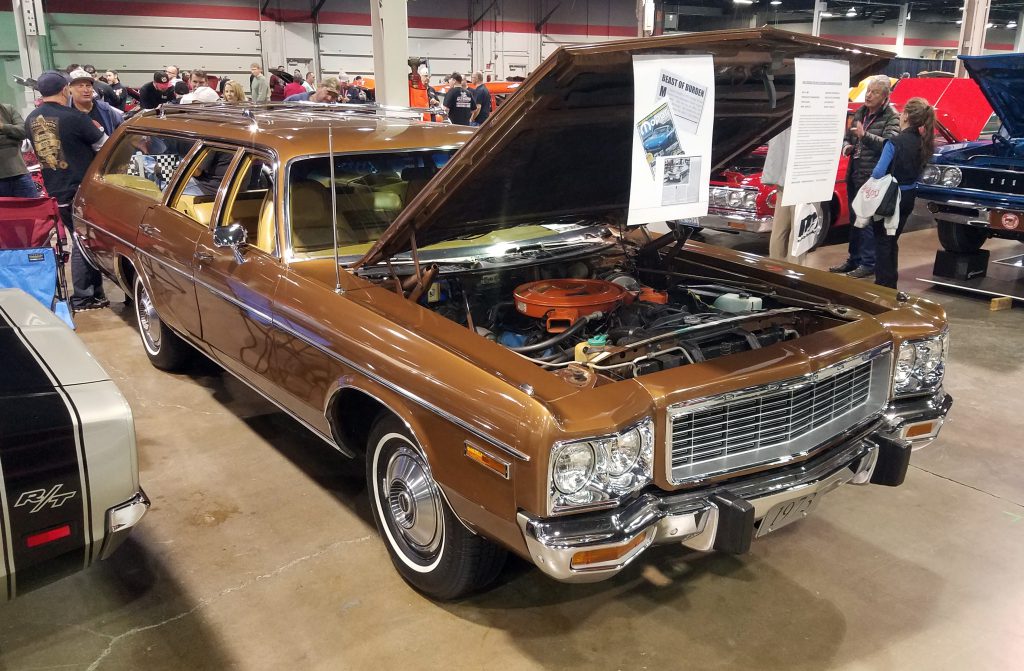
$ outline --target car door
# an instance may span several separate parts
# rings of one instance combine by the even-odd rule
[[[81,194],[74,207],[89,259],[113,275],[120,275],[114,250],[135,246],[134,268],[142,275],[161,318],[178,331],[197,335],[199,326],[191,275],[191,266],[195,243],[201,230],[194,222],[182,219],[164,205],[181,181],[178,177],[196,151],[196,140],[141,132],[125,132],[120,138],[96,178],[88,184],[88,193]]]
[[[282,272],[277,226],[277,165],[272,156],[256,151],[245,150],[234,165],[226,183],[224,198],[213,225],[202,233],[196,247],[195,281],[204,341],[221,364],[266,394],[274,393],[265,377],[271,361],[274,295]],[[246,232],[246,243],[234,248],[219,246],[215,240],[221,228],[221,233],[232,225],[240,225]]]
[[[219,193],[219,186],[212,179],[207,189],[200,189],[196,179],[204,167],[218,161],[229,165],[235,158],[238,149],[222,147],[202,147],[192,154],[179,179],[171,188],[165,204],[152,207],[147,211],[140,226],[137,241],[138,269],[147,285],[148,291],[162,320],[180,332],[201,338],[201,326],[193,279],[196,245],[201,235],[208,230]]]

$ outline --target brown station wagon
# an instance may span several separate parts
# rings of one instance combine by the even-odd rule
[[[632,56],[639,54],[713,54],[716,71],[713,171],[757,146],[791,122],[795,56],[847,59],[854,82],[875,71],[889,54],[769,29],[665,37],[565,48],[546,61],[479,131],[415,120],[416,113],[355,106],[182,107],[142,114],[121,127],[97,157],[73,207],[77,226],[94,261],[134,298],[143,345],[155,366],[173,371],[196,349],[215,360],[344,454],[365,457],[373,515],[395,565],[407,582],[434,598],[454,598],[493,580],[510,550],[561,581],[595,581],[613,576],[653,544],[680,543],[688,548],[743,553],[753,540],[808,514],[825,494],[843,483],[900,485],[914,445],[934,439],[952,402],[942,388],[948,329],[941,306],[867,283],[687,240],[685,226],[659,237],[643,227],[626,228],[632,140]]]

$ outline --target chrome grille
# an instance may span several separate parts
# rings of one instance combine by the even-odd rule
[[[675,482],[744,468],[797,455],[854,426],[881,409],[888,398],[890,347],[880,351],[850,359],[806,377],[675,406],[669,409],[670,475]]]
[[[997,169],[961,167],[962,173],[962,181],[958,188],[979,190],[998,193],[1024,195],[1024,177],[1020,173]]]

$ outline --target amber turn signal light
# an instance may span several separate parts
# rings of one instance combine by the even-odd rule
[[[647,540],[648,533],[644,532],[624,544],[616,546],[579,552],[573,556],[570,564],[572,569],[583,569],[589,566],[614,562],[624,557],[637,547],[641,545]]]
[[[499,475],[505,479],[509,479],[509,474],[510,464],[492,455],[469,443],[465,443],[465,456],[480,464],[489,470]]]
[[[923,422],[909,425],[905,431],[905,438],[912,439],[932,435],[935,429],[935,420]]]

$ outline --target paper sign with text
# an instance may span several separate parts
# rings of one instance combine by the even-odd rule
[[[714,79],[712,56],[634,56],[634,126],[628,225],[635,225],[707,215],[710,177],[712,132],[714,117]]]
[[[795,86],[791,142],[787,165],[782,205],[791,205],[828,201],[832,198],[842,146],[848,102],[849,80],[849,63],[845,61],[795,58]]]

